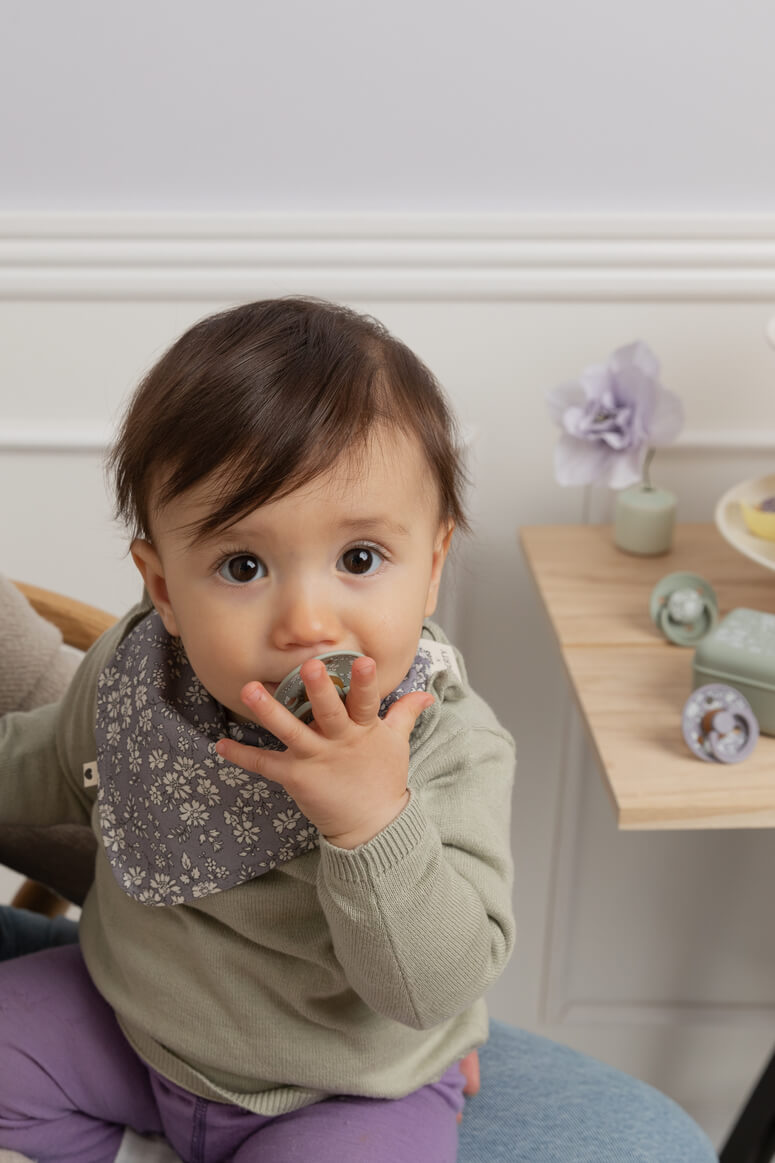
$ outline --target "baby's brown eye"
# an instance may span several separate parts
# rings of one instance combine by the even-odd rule
[[[357,546],[346,551],[339,560],[344,570],[352,575],[366,575],[376,572],[384,559],[378,551],[368,546]]]
[[[235,583],[247,583],[266,572],[265,568],[258,558],[249,554],[239,554],[229,558],[220,566],[218,573],[227,581]]]

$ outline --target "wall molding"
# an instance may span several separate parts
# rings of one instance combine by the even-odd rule
[[[0,454],[83,454],[87,455],[102,454],[106,451],[112,434],[105,425],[86,421],[76,424],[68,422],[54,423],[50,420],[43,422],[19,420],[4,420],[0,417]]]
[[[642,300],[721,299],[775,300],[775,215],[605,215],[291,214],[17,214],[0,212],[0,298],[20,300],[158,300],[211,301],[299,291],[349,299],[483,301],[586,299]]]
[[[570,986],[572,951],[572,919],[577,910],[576,896],[581,847],[580,823],[585,785],[600,778],[580,713],[569,690],[564,694],[562,759],[560,768],[562,784],[557,804],[553,841],[553,872],[543,954],[542,986],[539,1007],[540,1020],[549,1026],[623,1027],[684,1025],[702,1027],[762,1028],[772,1026],[775,1016],[775,1004],[754,1004],[743,1001],[700,1003],[678,999],[653,1000],[635,997],[613,1002],[575,996]]]
[[[691,453],[721,452],[726,451],[733,453],[742,451],[759,452],[770,452],[775,450],[775,428],[770,429],[764,428],[756,430],[736,430],[732,429],[716,430],[693,429],[684,431],[675,443],[658,449],[660,458],[667,455],[678,456]]]

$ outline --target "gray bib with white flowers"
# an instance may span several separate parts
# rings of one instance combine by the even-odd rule
[[[318,846],[318,832],[280,785],[227,762],[215,752],[215,742],[225,736],[265,749],[284,750],[284,744],[263,728],[234,720],[226,709],[209,694],[194,673],[180,640],[169,635],[155,610],[130,631],[98,678],[96,719],[97,766],[99,774],[98,813],[103,844],[115,877],[122,889],[140,903],[159,906],[184,904],[253,879]],[[426,689],[433,674],[455,662],[450,647],[421,638],[414,662],[403,682],[381,702],[380,717],[405,693]]]

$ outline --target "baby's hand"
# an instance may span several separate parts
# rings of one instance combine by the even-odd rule
[[[475,1048],[460,1061],[460,1069],[465,1079],[464,1094],[468,1096],[474,1096],[480,1091],[480,1072],[478,1052]]]
[[[465,1080],[463,1094],[468,1097],[476,1095],[480,1089],[480,1072],[478,1052],[475,1048],[459,1062],[459,1066]],[[461,1123],[464,1114],[460,1112],[457,1117],[457,1122]]]
[[[353,663],[350,689],[345,705],[320,660],[310,659],[300,670],[315,719],[312,725],[304,724],[269,694],[260,683],[247,683],[240,693],[253,718],[287,746],[286,752],[267,751],[224,738],[215,747],[223,758],[282,785],[303,812],[329,842],[343,848],[353,848],[373,838],[401,813],[408,800],[409,737],[419,714],[435,700],[428,692],[413,692],[396,701],[383,720],[379,718],[380,697],[374,660],[364,657]]]

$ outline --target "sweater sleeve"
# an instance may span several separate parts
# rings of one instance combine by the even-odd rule
[[[53,624],[38,614],[13,582],[0,574],[0,641],[2,648],[0,655],[0,716],[15,710],[25,710],[56,701],[66,688],[78,664],[77,655],[63,648],[62,634]]]
[[[474,1003],[500,975],[514,946],[514,925],[511,906],[510,803],[514,761],[513,742],[506,732],[486,727],[465,727],[446,740],[443,747],[428,757],[410,782],[411,798],[403,812],[377,836],[355,850],[339,849],[322,839],[318,891],[332,934],[335,952],[353,988],[374,1011],[412,1028],[426,1029],[451,1018]]]
[[[28,711],[12,712],[0,717],[0,823],[46,825],[66,823],[89,823],[96,791],[84,787],[83,767],[96,759],[94,727],[97,685],[99,674],[128,630],[144,613],[136,606],[127,616],[101,636],[85,655],[60,701]]]

